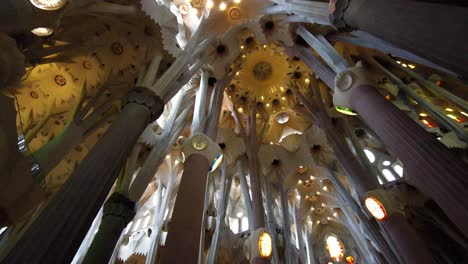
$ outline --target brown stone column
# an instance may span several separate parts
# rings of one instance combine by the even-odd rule
[[[346,25],[352,28],[365,31],[400,48],[407,50],[422,57],[447,68],[468,78],[468,71],[466,66],[468,62],[468,36],[467,32],[468,18],[468,8],[419,1],[397,0],[349,0],[349,5],[343,5],[346,9],[334,13],[339,18],[342,14],[342,19]]]
[[[409,117],[380,95],[374,87],[363,85],[355,88],[349,101],[352,107],[375,133],[376,133],[392,154],[401,160],[407,172],[405,178],[408,183],[413,185],[436,201],[445,213],[464,235],[468,237],[468,204],[465,199],[468,195],[468,165]]]
[[[416,232],[408,223],[405,218],[405,216],[399,213],[393,213],[389,218],[384,221],[382,225],[390,239],[399,251],[400,255],[403,259],[406,264],[418,264],[422,263],[426,264],[435,263],[431,253],[423,240],[419,236]]]
[[[184,163],[184,171],[182,176],[178,193],[174,209],[169,226],[168,234],[165,247],[161,251],[161,257],[159,263],[164,264],[182,263],[187,264],[194,264],[198,263],[200,240],[200,229],[202,225],[206,184],[206,178],[208,175],[210,164],[206,157],[200,154],[191,154]]]
[[[115,181],[133,146],[144,129],[151,121],[156,119],[162,112],[164,105],[162,100],[148,89],[138,88],[130,92],[124,103],[122,111],[107,132],[82,161],[66,182],[25,234],[12,250],[2,263],[70,263]]]

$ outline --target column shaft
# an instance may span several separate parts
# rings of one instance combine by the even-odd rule
[[[424,242],[414,230],[408,223],[405,218],[405,216],[399,213],[393,213],[390,217],[383,222],[383,228],[389,236],[395,246],[406,264],[435,263],[431,253],[428,249]]]
[[[164,264],[180,263],[191,264],[195,264],[198,262],[203,213],[204,213],[204,197],[206,186],[206,178],[208,175],[210,164],[205,156],[198,154],[192,154],[186,160],[184,166],[184,171],[181,180],[179,189],[170,224],[166,241],[166,246],[161,251],[161,257],[159,263]]]
[[[104,263],[108,263],[111,257],[117,242],[122,232],[127,225],[133,218],[135,214],[135,203],[131,201],[123,195],[115,192],[106,202],[104,206],[102,221],[90,247],[82,263],[85,264]]]
[[[3,263],[70,263],[116,179],[132,148],[143,130],[151,120],[152,110],[145,103],[150,102],[163,108],[163,103],[147,95],[142,99],[133,97],[133,100],[126,103],[119,116],[110,127],[107,132],[82,161],[59,191],[52,199],[48,205],[5,259]],[[143,92],[135,91],[136,95]]]
[[[406,171],[405,179],[410,184],[414,185],[421,191],[435,200],[446,214],[455,224],[463,234],[468,237],[468,205],[465,201],[468,196],[468,180],[466,176],[468,171],[468,165],[409,117],[380,95],[374,87],[362,85],[356,88],[351,97],[350,102],[352,107],[368,125],[379,137],[391,153],[401,160]]]
[[[251,192],[252,196],[253,221],[254,230],[260,228],[265,227],[265,212],[263,204],[262,192],[261,185],[261,181],[258,166],[258,153],[250,153],[253,151],[247,151],[249,168],[250,174]]]
[[[348,7],[344,13],[344,20],[347,25],[353,28],[362,30],[431,61],[462,75],[468,78],[468,71],[466,67],[468,63],[467,27],[468,23],[468,8],[419,1],[397,0],[351,0]]]

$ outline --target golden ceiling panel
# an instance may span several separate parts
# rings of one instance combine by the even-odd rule
[[[263,45],[258,43],[251,37],[246,37],[243,42],[241,48],[241,53],[234,63],[239,69],[234,78],[227,87],[227,93],[229,98],[240,113],[247,112],[253,102],[257,103],[257,108],[260,115],[265,115],[265,119],[269,113],[276,113],[288,108],[292,108],[297,104],[297,100],[292,90],[288,87],[293,83],[306,83],[308,80],[309,72],[305,70],[306,68],[300,61],[290,58],[283,52],[283,48],[273,43]],[[300,85],[299,88],[305,89],[305,86]]]

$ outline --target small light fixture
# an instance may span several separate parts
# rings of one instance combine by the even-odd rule
[[[390,161],[386,160],[381,163],[385,166],[388,166],[392,163]]]
[[[260,236],[258,241],[258,245],[259,255],[263,258],[268,258],[271,256],[272,252],[272,239],[270,235],[266,232],[263,232]]]
[[[54,32],[55,31],[51,28],[45,27],[40,27],[33,29],[31,32],[37,36],[42,37],[46,37],[51,36]]]
[[[192,147],[195,149],[200,151],[201,150],[205,149],[207,147],[208,143],[204,137],[202,136],[195,136],[192,140]]]
[[[426,117],[429,116],[425,113],[423,112],[418,115],[422,117]]]
[[[454,110],[451,108],[445,108],[445,111],[449,112],[453,112]]]
[[[234,0],[233,2],[237,4],[238,4],[242,1],[240,0]]]
[[[208,0],[206,4],[206,7],[209,9],[213,8],[214,4],[212,0]]]
[[[380,201],[376,198],[372,196],[370,196],[365,199],[365,205],[367,209],[372,215],[372,216],[378,220],[382,221],[386,219],[387,217],[387,213],[384,207]]]
[[[45,10],[51,11],[52,10],[57,10],[63,7],[64,7],[67,2],[67,0],[30,0],[31,4],[40,9]]]
[[[430,122],[425,119],[422,119],[421,122],[430,128],[433,128],[434,126],[434,125],[430,123]]]
[[[180,6],[179,4],[179,9],[181,13],[181,14],[186,15],[190,12],[190,7],[186,4],[181,4]]]
[[[355,258],[352,256],[347,256],[346,259],[345,258],[347,264],[354,264],[355,262]]]
[[[306,172],[308,170],[303,166],[301,164],[297,170],[298,173],[302,174]]]
[[[358,114],[356,113],[351,109],[347,107],[339,106],[335,106],[336,111],[337,111],[343,114],[348,115],[355,116]]]
[[[454,115],[452,114],[448,114],[447,116],[452,119],[456,120],[457,122],[461,122],[461,119],[460,119]]]
[[[221,2],[219,6],[219,9],[222,11],[226,10],[227,6],[228,5],[224,2]]]

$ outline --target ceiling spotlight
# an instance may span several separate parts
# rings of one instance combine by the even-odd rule
[[[53,34],[54,30],[52,28],[44,27],[40,27],[33,29],[31,32],[37,36],[42,37],[47,37]]]
[[[227,6],[228,5],[224,2],[221,2],[220,6],[219,4],[219,9],[222,11],[226,10]]]
[[[179,9],[181,13],[181,14],[186,15],[190,12],[190,8],[189,6],[185,4],[181,4],[180,6],[179,4]]]
[[[57,10],[63,7],[67,2],[67,0],[30,0],[31,4],[40,9],[45,10]]]

